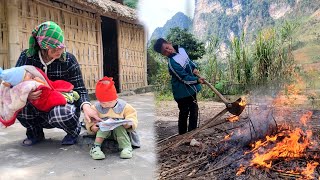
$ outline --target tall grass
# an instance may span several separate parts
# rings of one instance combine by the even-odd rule
[[[217,38],[213,36],[209,38],[207,43],[205,60],[202,62],[201,69],[201,73],[209,83],[214,84],[216,83],[219,78],[218,75],[220,74],[218,69],[217,56],[217,52],[219,45],[219,43],[218,38]],[[209,98],[214,96],[214,94],[211,89],[206,86],[203,86],[201,93],[201,97],[205,98]]]
[[[294,28],[291,24],[287,23],[277,31],[273,28],[267,29],[259,33],[258,37],[257,37],[254,49],[255,49],[254,57],[256,65],[255,74],[256,75],[255,82],[257,85],[266,84],[273,82],[279,82],[290,81],[294,72],[294,60],[292,52],[292,36]]]
[[[231,73],[231,74],[236,77],[232,77],[230,80],[236,83],[245,84],[250,84],[252,79],[252,61],[250,58],[250,54],[248,54],[248,47],[245,43],[245,34],[243,33],[240,38],[235,37],[232,41],[230,54],[229,59],[229,64],[233,64],[232,65],[230,69],[236,73]]]

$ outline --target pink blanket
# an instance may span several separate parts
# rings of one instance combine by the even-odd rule
[[[4,126],[9,126],[13,124],[15,120],[17,114],[26,104],[28,96],[30,92],[36,90],[40,83],[36,81],[24,81],[13,87],[14,88],[7,87],[2,84],[0,86],[0,115],[2,119],[2,124],[6,125]]]
[[[17,115],[22,108],[26,105],[28,96],[32,91],[38,90],[42,90],[42,92],[39,99],[31,101],[31,102],[38,110],[46,112],[50,111],[54,107],[60,105],[65,105],[67,102],[61,92],[70,92],[74,86],[70,83],[62,80],[52,81],[47,78],[46,74],[43,73],[43,71],[33,66],[26,65],[22,67],[24,67],[27,71],[40,78],[43,83],[34,80],[30,80],[24,81],[20,83],[13,87],[8,87],[3,84],[0,85],[0,121],[3,125],[8,126],[12,125],[15,121]]]

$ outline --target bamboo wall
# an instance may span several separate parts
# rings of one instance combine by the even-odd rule
[[[144,30],[142,26],[128,23],[119,20],[118,25],[118,29],[119,59],[119,65],[120,87],[121,91],[133,90],[134,89],[148,85],[147,84],[147,78],[146,74],[147,70],[146,63],[145,35]]]
[[[77,5],[70,1],[68,5],[49,0],[11,0],[10,2],[6,0],[0,0],[0,67],[7,68],[14,66],[19,56],[21,51],[28,48],[29,38],[33,29],[41,23],[49,20],[54,21],[65,31],[65,42],[67,51],[75,55],[81,67],[84,80],[89,93],[93,93],[96,81],[103,76],[103,66],[101,26],[101,20],[100,15],[90,12],[84,7]],[[145,44],[145,35],[143,27],[140,25],[132,24],[121,20],[117,20],[118,41],[117,42],[118,47],[119,67],[119,86],[120,92],[136,89],[147,85],[146,49]]]
[[[101,43],[101,39],[100,17],[96,17],[95,14],[74,8],[70,6],[50,1],[22,0],[19,3],[19,15],[20,33],[19,42],[21,42],[20,47],[20,52],[28,47],[28,41],[32,31],[32,29],[41,23],[50,20],[55,22],[63,29],[65,36],[65,43],[67,47],[66,50],[75,55],[81,67],[84,80],[89,93],[94,92],[95,84],[98,79],[102,77],[102,67],[100,54]]]
[[[8,34],[7,23],[6,8],[5,8],[6,6],[5,1],[7,0],[0,0],[0,67],[4,69],[9,68],[9,66],[10,68],[8,54],[9,56],[8,49]]]

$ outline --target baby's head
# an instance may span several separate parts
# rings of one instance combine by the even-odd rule
[[[111,108],[115,106],[116,105],[118,96],[117,97],[116,87],[115,89],[113,78],[105,77],[101,79],[100,79],[96,85],[96,97],[97,99],[100,103],[103,108]]]
[[[4,69],[0,68],[0,79],[5,82],[3,83],[8,86],[15,86],[21,82],[25,80],[25,75],[26,77],[27,72],[24,67],[14,67],[9,69],[3,70]]]

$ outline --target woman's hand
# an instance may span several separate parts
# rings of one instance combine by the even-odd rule
[[[42,90],[37,90],[39,91],[34,91],[30,93],[29,92],[28,99],[29,100],[34,100],[39,99],[42,93]]]
[[[92,126],[91,126],[90,130],[95,133],[99,130],[99,127],[95,124]]]
[[[126,129],[132,128],[131,127],[131,125],[127,124],[125,124],[122,126]]]
[[[86,121],[90,123],[91,123],[93,119],[93,122],[98,122],[103,121],[100,117],[99,119],[98,113],[94,110],[91,108],[89,104],[84,104],[82,108],[85,116]]]

